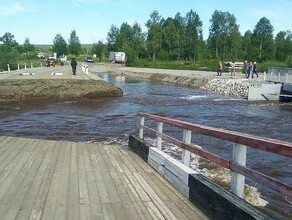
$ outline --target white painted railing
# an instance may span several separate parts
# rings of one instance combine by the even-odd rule
[[[269,66],[267,74],[265,71],[264,74],[264,80],[267,81],[273,82],[288,83],[292,83],[292,68],[286,68],[274,67],[270,67]]]
[[[161,149],[161,143],[162,139],[175,145],[183,149],[182,161],[186,166],[190,166],[190,153],[193,153],[217,164],[225,168],[230,169],[231,173],[231,191],[239,197],[244,198],[245,196],[244,192],[245,176],[255,181],[257,181],[281,193],[281,194],[292,198],[292,186],[281,182],[271,177],[246,167],[246,157],[247,147],[255,148],[261,150],[292,158],[292,143],[250,135],[238,132],[221,129],[190,123],[155,115],[139,112],[137,116],[140,116],[139,131],[139,138],[143,140],[144,132],[150,134],[155,135],[157,139],[156,143],[158,148]],[[191,143],[191,139],[192,133],[205,135],[211,137],[216,138],[234,143],[232,160],[229,160],[204,150],[200,146]],[[176,127],[183,129],[183,137],[182,141],[168,135],[164,134],[162,129],[164,123]],[[157,122],[157,130],[145,126],[145,119],[153,120]]]
[[[11,65],[9,64],[7,64],[7,71],[3,71],[6,72],[10,72],[16,70],[21,70],[21,64],[19,63],[17,63],[17,68],[15,69],[11,69]],[[27,69],[28,67],[27,63],[23,63],[23,65],[22,63],[23,69]],[[31,61],[29,69],[30,67],[31,69],[35,67],[34,66],[33,63]],[[35,66],[36,67],[43,67],[43,63],[41,62],[40,61],[40,66]]]

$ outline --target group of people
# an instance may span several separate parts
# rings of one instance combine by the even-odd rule
[[[256,62],[251,62],[245,61],[244,66],[245,74],[246,78],[254,78],[254,76],[255,74],[258,78],[258,75],[256,65],[257,65]]]
[[[257,68],[256,67],[256,62],[251,62],[245,61],[244,65],[245,75],[246,78],[253,78],[255,74],[258,78]],[[217,76],[222,76],[222,74],[223,66],[221,61],[218,62],[217,71]],[[235,63],[234,60],[231,64],[231,75],[235,76]]]

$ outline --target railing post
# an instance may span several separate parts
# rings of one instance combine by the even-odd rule
[[[33,63],[31,61],[31,68],[33,68]]]
[[[24,69],[26,69],[26,63],[24,63]]]
[[[264,81],[266,81],[266,72],[264,70]]]
[[[10,72],[10,65],[8,63],[7,66],[8,72]]]
[[[20,67],[18,62],[17,67],[18,65],[17,69],[20,70]]]
[[[184,149],[182,149],[182,158],[183,164],[184,164],[189,167],[190,165],[190,153],[191,155],[190,151],[188,151]],[[183,142],[187,144],[191,144],[191,131],[189,130],[185,130],[184,128],[183,133]]]
[[[139,129],[139,138],[142,139],[143,139],[143,129],[141,126]],[[140,120],[140,125],[143,126],[144,126],[145,118],[146,117],[141,117]]]
[[[242,175],[232,171],[231,174],[231,192],[244,199],[245,195],[244,192],[245,176]],[[240,165],[245,166],[246,164],[246,154],[247,148],[245,145],[235,144],[233,147],[233,151],[232,160]]]
[[[160,150],[162,150],[162,138],[157,136],[157,148]],[[163,123],[162,122],[158,122],[157,127],[157,131],[162,133],[163,127]]]

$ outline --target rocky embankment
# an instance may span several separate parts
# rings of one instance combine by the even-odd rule
[[[124,95],[121,90],[102,80],[89,80],[67,79],[37,79],[27,80],[9,79],[4,80],[0,80],[0,101],[4,102],[11,101],[36,101],[40,100],[44,101],[63,100],[72,100],[80,98],[84,98],[93,99],[103,97],[115,97]]]
[[[206,84],[200,87],[202,89],[214,92],[215,93],[231,97],[242,98],[247,98],[248,94],[248,90],[250,86],[259,86],[264,82],[260,80],[239,79],[228,79],[214,78],[206,83]]]

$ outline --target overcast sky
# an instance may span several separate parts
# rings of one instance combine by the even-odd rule
[[[158,11],[162,18],[174,17],[178,12],[183,16],[192,9],[193,11],[197,12],[203,23],[203,35],[205,40],[208,37],[211,17],[215,10],[228,11],[236,17],[242,35],[248,30],[253,30],[259,19],[265,16],[269,19],[274,28],[274,36],[280,31],[292,30],[292,0],[223,0],[219,1],[215,0],[51,0],[47,1],[43,0],[0,0],[0,36],[4,36],[5,32],[9,32],[14,35],[17,42],[22,44],[27,36],[32,44],[52,44],[55,37],[58,33],[62,35],[65,40],[69,39],[71,31],[75,30],[79,39],[82,44],[89,43],[96,43],[100,40],[106,43],[106,38],[112,24],[116,25],[119,28],[122,23],[126,22],[131,25],[136,21],[139,23],[143,31],[147,31],[145,24],[154,10]]]

